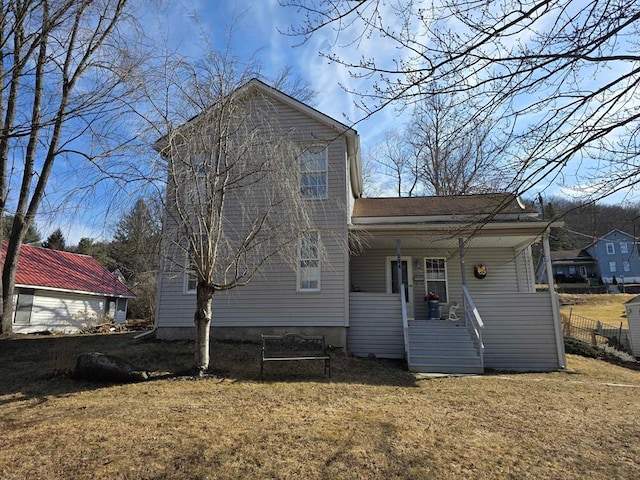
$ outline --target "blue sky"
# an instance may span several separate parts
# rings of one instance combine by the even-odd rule
[[[238,58],[247,60],[253,57],[261,61],[264,76],[276,76],[283,67],[291,65],[294,73],[309,81],[312,87],[317,93],[315,108],[346,124],[359,120],[363,114],[355,107],[356,97],[345,92],[341,85],[361,92],[370,86],[366,80],[352,78],[344,67],[330,63],[317,52],[334,48],[331,30],[321,31],[304,44],[296,46],[301,39],[279,33],[302,21],[295,9],[281,7],[277,0],[231,0],[227,1],[185,0],[178,2],[170,2],[163,11],[146,12],[142,20],[152,32],[160,24],[168,37],[171,45],[183,53],[198,57],[203,51],[197,29],[196,17],[214,47],[223,49],[229,37],[229,29],[233,27],[232,50]],[[43,216],[37,223],[44,238],[57,226],[62,227],[69,245],[76,244],[82,236],[111,239],[115,222],[104,219],[114,219],[114,213],[101,210],[97,213],[91,206],[102,201],[89,195],[86,199],[48,221]],[[377,142],[386,130],[401,128],[407,114],[389,107],[370,119],[360,122],[356,127],[361,136],[361,143],[364,151]],[[341,56],[356,59],[362,57],[390,58],[398,53],[385,42],[374,40],[338,51]],[[545,191],[545,195],[567,193],[558,186]],[[620,195],[610,201],[624,201],[624,196]],[[120,212],[114,212],[117,220]],[[572,182],[565,177],[565,182]]]

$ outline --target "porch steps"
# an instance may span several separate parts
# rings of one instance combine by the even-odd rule
[[[412,321],[409,325],[409,354],[408,365],[410,371],[421,373],[483,373],[484,369],[473,341],[463,321],[457,322],[437,321]]]

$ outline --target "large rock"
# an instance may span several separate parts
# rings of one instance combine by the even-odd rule
[[[120,358],[113,356],[94,352],[92,353],[82,354],[77,357],[75,369],[73,374],[75,378],[96,381],[121,383],[140,382],[148,379],[148,373],[128,362]]]

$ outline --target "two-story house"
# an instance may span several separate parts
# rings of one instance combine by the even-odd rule
[[[620,283],[640,283],[640,257],[638,253],[637,240],[634,236],[616,229],[599,238],[581,249],[568,251],[551,251],[551,261],[554,280],[558,283],[568,283],[585,282],[589,279],[598,280],[608,284],[614,283],[614,279]],[[547,282],[546,265],[542,256],[537,269],[538,279],[543,282]]]
[[[481,372],[486,368],[517,370],[550,370],[564,367],[564,349],[555,292],[536,293],[530,244],[546,234],[547,224],[538,220],[536,212],[522,204],[517,197],[504,193],[447,197],[363,198],[359,137],[356,131],[258,80],[253,80],[241,88],[257,90],[269,103],[282,128],[302,145],[314,145],[313,179],[303,172],[301,190],[306,192],[313,180],[313,198],[318,226],[316,239],[327,254],[322,258],[307,258],[314,249],[299,247],[297,269],[274,263],[246,286],[215,294],[212,337],[258,341],[261,333],[301,332],[326,335],[328,342],[355,355],[406,359],[411,370],[421,372]],[[158,338],[193,338],[194,332],[195,287],[186,260],[184,265],[165,261],[159,278],[158,305],[155,326]],[[439,297],[437,309],[428,307],[428,294]]]

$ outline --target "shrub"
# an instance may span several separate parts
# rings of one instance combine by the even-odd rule
[[[564,338],[565,350],[566,353],[579,355],[591,358],[597,358],[602,354],[598,348],[587,343],[574,338],[565,336]]]

